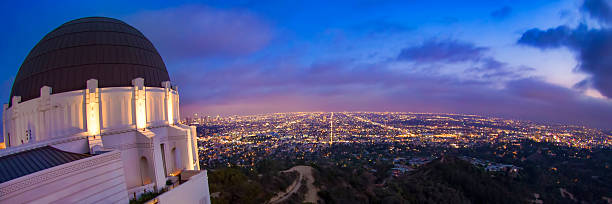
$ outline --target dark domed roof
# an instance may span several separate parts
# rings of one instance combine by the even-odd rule
[[[40,97],[40,88],[45,85],[52,87],[52,94],[85,89],[87,79],[97,79],[99,87],[117,87],[132,86],[131,82],[133,78],[141,77],[145,79],[145,86],[154,87],[160,87],[162,81],[170,81],[164,62],[153,45],[143,34],[133,27],[117,19],[101,17],[90,17],[73,20],[60,26],[49,33],[32,49],[20,68],[13,85],[9,102],[13,96],[21,96],[21,102]]]

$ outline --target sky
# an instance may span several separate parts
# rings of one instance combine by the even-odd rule
[[[504,118],[583,125],[608,129],[612,123],[612,56],[612,0],[560,1],[520,0],[485,1],[265,1],[155,1],[107,1],[2,1],[0,11],[3,20],[0,38],[0,100],[7,102],[14,77],[30,49],[47,33],[68,20],[90,16],[106,16],[122,20],[138,29],[154,43],[165,62],[173,84],[178,85],[181,98],[181,113],[183,117],[197,113],[201,115],[223,115],[305,111],[391,111],[477,114]]]

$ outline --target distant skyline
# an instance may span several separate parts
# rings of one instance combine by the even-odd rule
[[[474,114],[515,119],[576,124],[611,129],[612,115],[612,0],[567,1],[511,0],[499,1],[306,1],[302,2],[266,1],[109,1],[93,2],[75,1],[2,2],[0,14],[3,18],[0,51],[0,100],[7,104],[14,77],[29,51],[46,34],[66,21],[89,16],[105,16],[120,19],[142,31],[154,44],[164,59],[172,81],[180,90],[182,115],[195,113],[213,115],[247,114],[306,111],[378,111],[425,112]]]

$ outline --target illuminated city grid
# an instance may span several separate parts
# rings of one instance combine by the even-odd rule
[[[245,116],[214,117],[208,116],[204,117],[190,118],[183,122],[198,125],[199,136],[200,160],[205,164],[218,163],[230,165],[251,166],[257,161],[270,155],[294,154],[303,156],[324,150],[338,144],[390,144],[389,151],[402,151],[403,145],[396,147],[392,144],[408,144],[419,147],[469,148],[473,146],[499,144],[520,145],[520,141],[529,140],[537,142],[548,142],[556,145],[589,149],[597,147],[609,147],[611,143],[612,133],[581,126],[554,124],[544,124],[471,115],[389,112],[298,112],[294,113],[280,113]]]

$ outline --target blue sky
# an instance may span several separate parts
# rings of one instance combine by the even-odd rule
[[[582,124],[605,128],[612,122],[612,85],[605,81],[612,78],[612,63],[600,59],[608,48],[610,13],[610,0],[564,1],[373,1],[309,1],[297,2],[275,1],[72,1],[2,2],[0,15],[4,18],[0,56],[0,100],[7,101],[14,76],[29,51],[45,34],[66,21],[86,16],[105,16],[120,19],[142,31],[156,46],[164,59],[174,83],[179,86],[183,114],[199,113],[211,115],[244,114],[292,111],[396,111],[468,113],[538,121]],[[594,36],[601,41],[593,42],[580,36]]]

